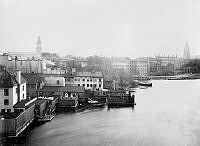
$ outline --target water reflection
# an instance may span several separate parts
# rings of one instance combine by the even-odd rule
[[[93,108],[75,113],[59,113],[51,122],[38,126],[26,131],[18,138],[10,138],[3,141],[6,143],[19,143],[29,145],[86,145],[84,146],[93,145],[154,145],[152,146],[159,145],[169,146],[174,145],[180,146],[185,145],[200,145],[200,89],[199,91],[200,84],[200,80],[162,81],[153,81],[153,87],[145,89],[137,89],[135,93],[136,95],[136,101],[137,105],[133,108],[111,108],[109,110],[106,106],[102,108]]]

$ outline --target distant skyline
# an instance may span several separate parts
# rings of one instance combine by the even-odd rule
[[[7,52],[35,52],[37,37],[41,36],[42,47],[44,52],[52,52],[62,56],[70,54],[78,56],[88,56],[92,55],[111,56],[127,56],[135,58],[142,56],[169,55],[174,55],[183,56],[183,53],[185,42],[187,42],[189,46],[191,55],[200,55],[200,1],[196,0],[0,0],[0,53]]]

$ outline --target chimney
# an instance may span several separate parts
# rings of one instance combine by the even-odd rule
[[[73,75],[76,71],[76,68],[72,68],[72,73]]]
[[[17,70],[17,73],[16,78],[19,84],[21,84],[21,71],[19,70]]]

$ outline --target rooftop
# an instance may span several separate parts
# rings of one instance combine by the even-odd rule
[[[53,86],[45,86],[43,89],[44,92],[68,92],[83,93],[85,91],[84,87],[80,86],[67,86],[63,87]]]
[[[34,85],[38,82],[36,81],[41,81],[42,79],[38,73],[22,73],[22,77],[25,78],[26,82],[27,80],[27,84],[32,85]]]
[[[1,70],[3,71],[0,71],[0,88],[10,88],[14,86],[17,86],[18,84],[18,83],[14,75],[5,70]]]
[[[11,119],[15,118],[19,116],[21,112],[18,110],[17,111],[8,113],[1,113],[0,111],[0,118]]]
[[[103,73],[101,72],[76,72],[75,71],[74,76],[79,77],[98,77],[103,78]]]
[[[25,99],[24,100],[20,100],[22,101],[16,103],[13,107],[14,108],[23,108],[27,109],[33,105],[35,103],[33,102],[28,101],[30,100]],[[31,103],[27,105],[28,102],[29,102]]]

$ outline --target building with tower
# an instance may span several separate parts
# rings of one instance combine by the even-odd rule
[[[41,40],[39,35],[36,43],[36,55],[37,57],[41,57],[42,53]]]
[[[186,41],[183,54],[183,58],[186,59],[190,59],[190,52],[189,47]]]
[[[0,65],[5,66],[7,70],[12,71],[21,70],[22,73],[42,73],[45,71],[46,71],[47,64],[49,64],[51,66],[53,63],[49,61],[42,58],[42,53],[41,40],[39,36],[38,36],[36,44],[36,51],[34,52],[13,52],[3,53],[3,55],[0,55]]]

